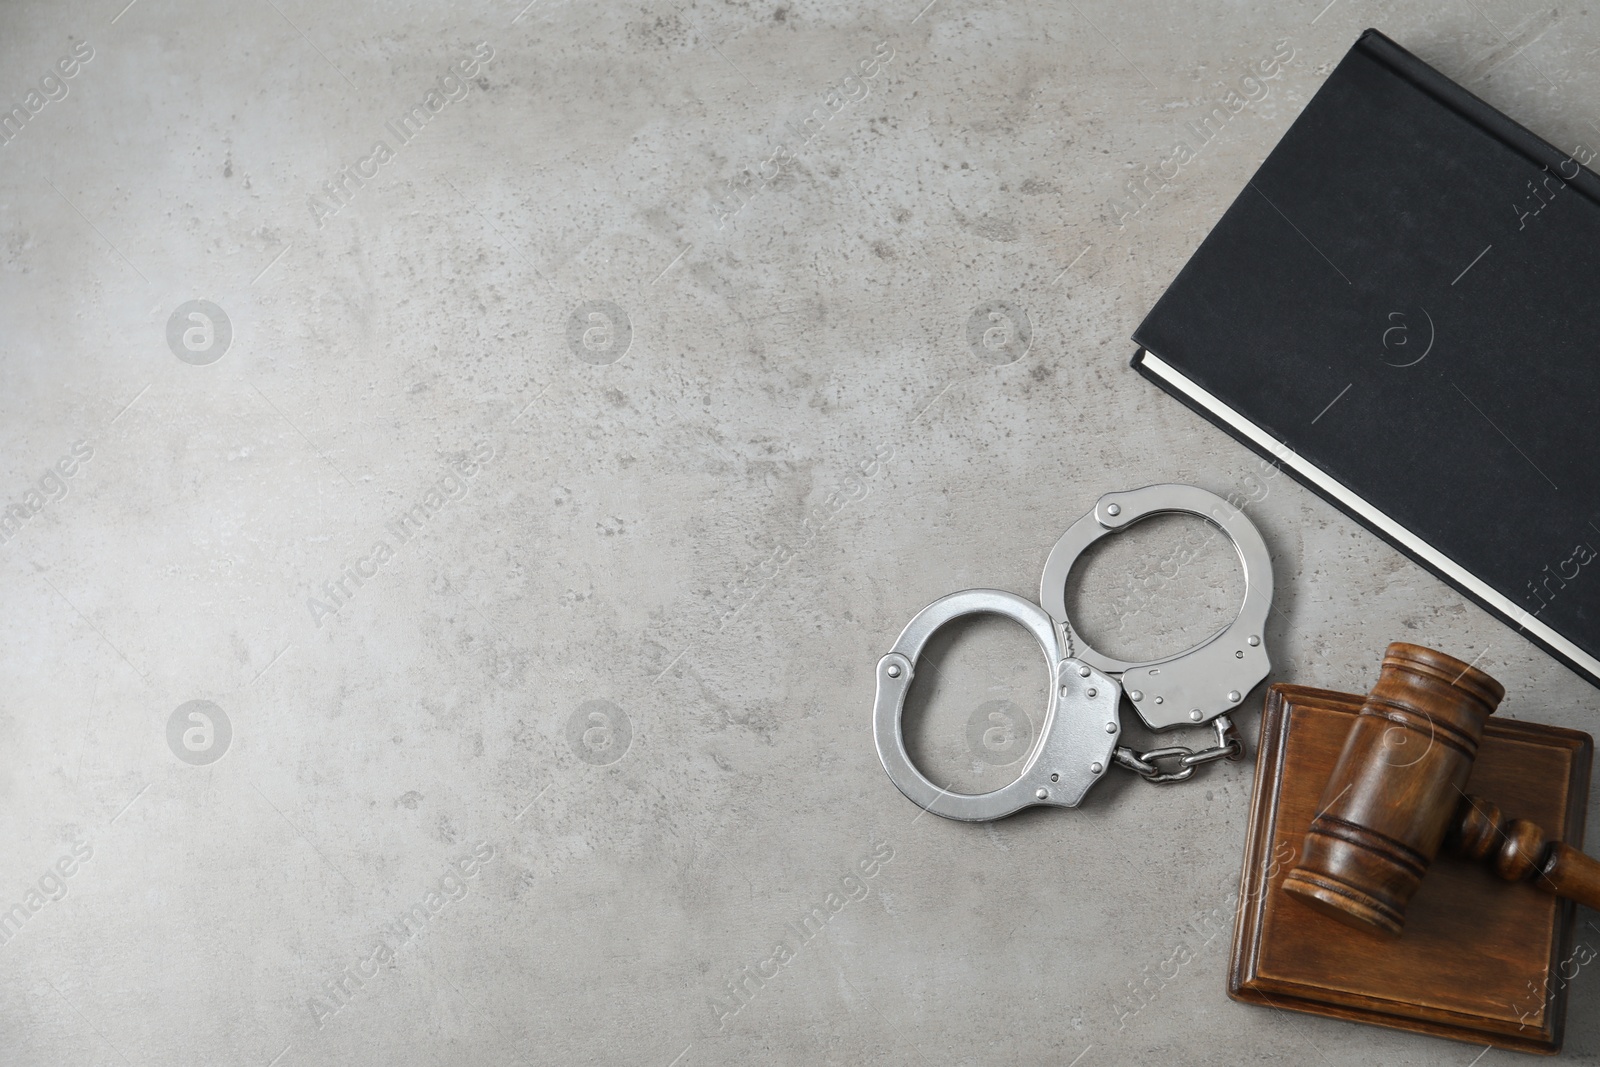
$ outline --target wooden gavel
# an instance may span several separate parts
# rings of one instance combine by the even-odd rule
[[[1318,910],[1349,925],[1400,935],[1407,905],[1440,849],[1466,859],[1486,862],[1506,881],[1526,881],[1551,893],[1600,909],[1600,862],[1564,843],[1547,841],[1544,830],[1527,820],[1506,820],[1495,805],[1464,793],[1485,725],[1504,695],[1504,688],[1490,676],[1448,655],[1417,645],[1394,643],[1387,648],[1377,684],[1368,694],[1327,785],[1305,841],[1300,863],[1285,879],[1283,889]]]

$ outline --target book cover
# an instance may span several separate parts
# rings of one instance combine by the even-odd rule
[[[1367,30],[1333,72],[1136,331],[1138,371],[1257,451],[1596,684],[1600,684],[1600,340],[1600,180],[1586,168],[1592,149],[1549,145],[1374,30]]]

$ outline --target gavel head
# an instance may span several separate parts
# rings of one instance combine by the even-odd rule
[[[1284,889],[1319,911],[1350,925],[1398,935],[1402,931],[1406,907],[1438,851],[1462,797],[1486,722],[1504,696],[1504,688],[1490,676],[1451,656],[1420,646],[1396,642],[1386,649],[1378,682],[1366,698],[1327,785],[1305,841],[1300,863],[1285,879]]]

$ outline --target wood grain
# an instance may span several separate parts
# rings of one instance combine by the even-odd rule
[[[1299,850],[1364,697],[1279,683],[1267,693],[1230,970],[1229,995],[1239,1001],[1330,1016],[1526,1052],[1552,1053],[1560,1049],[1566,1009],[1566,987],[1549,976],[1572,952],[1576,906],[1524,883],[1507,885],[1485,867],[1443,855],[1436,859],[1408,906],[1404,936],[1397,938],[1347,927],[1281,891],[1294,861],[1283,849]],[[1555,839],[1581,849],[1594,742],[1585,733],[1507,719],[1489,719],[1466,789],[1544,826]]]
[[[1486,864],[1506,881],[1525,881],[1540,889],[1600,909],[1600,861],[1558,841],[1552,842],[1544,828],[1526,819],[1508,819],[1492,801],[1472,795],[1462,796],[1443,848],[1464,859]]]
[[[1403,929],[1407,905],[1424,878],[1452,824],[1475,761],[1484,727],[1505,693],[1501,684],[1468,664],[1432,649],[1399,641],[1387,646],[1377,684],[1366,696],[1325,786],[1298,863],[1285,882],[1285,889],[1315,909],[1344,922],[1398,936]]]

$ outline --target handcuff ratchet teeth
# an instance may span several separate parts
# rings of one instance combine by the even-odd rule
[[[1113,763],[1158,783],[1184,781],[1201,765],[1220,759],[1239,760],[1244,748],[1228,715],[1271,670],[1262,638],[1273,590],[1270,555],[1256,528],[1224,499],[1191,485],[1164,484],[1107,494],[1062,536],[1049,554],[1041,581],[1041,607],[1011,592],[973,588],[942,597],[918,612],[877,666],[873,729],[878,756],[891,780],[913,803],[942,817],[969,822],[998,819],[1030,805],[1075,807]],[[1053,679],[1043,726],[1015,781],[984,794],[961,794],[937,786],[914,766],[904,744],[903,709],[923,649],[936,630],[959,617],[974,614],[996,614],[1016,621],[1034,634]],[[1183,653],[1148,662],[1126,663],[1096,652],[1072,630],[1065,606],[1065,582],[1075,562],[1090,545],[1151,515],[1176,512],[1200,516],[1229,536],[1244,570],[1246,594],[1234,622]],[[1197,751],[1174,745],[1139,754],[1118,744],[1120,700],[1125,687],[1140,718],[1154,731],[1212,722],[1217,746]]]

